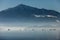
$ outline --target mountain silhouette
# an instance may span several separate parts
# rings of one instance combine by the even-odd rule
[[[56,11],[52,10],[45,9],[43,8],[41,9],[29,6],[27,5],[21,4],[17,6],[12,8],[9,8],[0,12],[0,19],[3,20],[3,19],[6,20],[12,20],[10,19],[16,20],[14,19],[18,20],[22,21],[20,20],[27,21],[51,21],[49,20],[56,21],[54,20],[59,19],[60,21],[59,17],[60,19],[60,13]]]

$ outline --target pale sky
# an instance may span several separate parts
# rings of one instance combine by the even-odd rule
[[[16,5],[23,4],[28,5],[33,7],[42,8],[53,10],[60,12],[60,0],[0,0],[0,11],[13,7],[18,6]]]

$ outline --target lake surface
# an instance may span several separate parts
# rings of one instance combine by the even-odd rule
[[[5,31],[0,31],[0,40],[60,40],[60,30],[56,30],[58,29],[54,30],[48,29],[49,30],[43,29],[39,29],[41,30],[37,31],[33,29],[31,30],[25,30],[21,31],[23,30],[15,31],[17,30],[13,31],[7,31],[9,30]]]

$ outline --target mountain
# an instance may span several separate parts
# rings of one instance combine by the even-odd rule
[[[6,21],[11,21],[9,22],[16,20],[14,21],[18,20],[16,21],[21,21],[26,22],[24,21],[29,22],[52,22],[58,20],[60,20],[60,13],[56,11],[52,10],[45,9],[43,8],[41,9],[29,6],[27,5],[21,4],[17,6],[12,8],[9,8],[0,12],[0,18],[1,20],[0,21],[3,21],[1,22]]]

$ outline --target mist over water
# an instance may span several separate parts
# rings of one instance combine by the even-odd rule
[[[38,22],[40,23],[32,22],[34,23],[30,22],[25,22],[21,21],[23,22],[19,21],[21,22],[16,21],[18,22],[15,21],[13,22],[4,22],[0,23],[0,40],[60,40],[60,29],[59,24],[58,24],[55,22],[47,22],[49,23],[43,22]],[[56,24],[56,25],[55,26],[55,24]]]
[[[44,27],[41,27],[41,28],[28,27],[28,28],[26,27],[26,28],[22,27],[18,30],[18,27],[16,27],[17,29],[15,29],[12,27],[10,28],[10,30],[8,30],[9,28],[6,27],[6,29],[3,30],[2,29],[0,30],[0,40],[59,40],[60,39],[60,29],[59,28],[44,28]],[[13,29],[13,30],[12,30]]]

